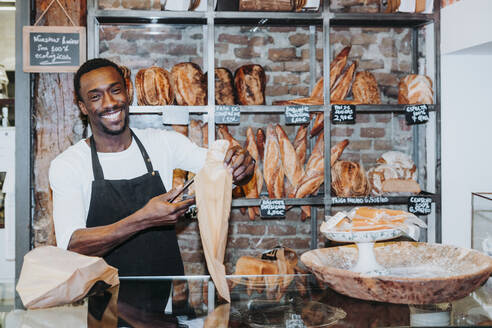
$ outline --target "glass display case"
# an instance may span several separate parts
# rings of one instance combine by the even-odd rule
[[[96,293],[75,304],[48,309],[4,312],[0,314],[0,318],[4,317],[6,327],[12,328],[21,327],[28,322],[30,327],[58,327],[62,326],[115,327],[120,326],[143,327],[323,327],[331,326],[344,327],[376,327],[427,326],[456,326],[485,325],[490,324],[492,300],[489,295],[492,287],[490,282],[463,299],[443,304],[419,306],[403,304],[394,304],[360,300],[339,294],[317,282],[312,275],[286,275],[273,277],[274,283],[263,286],[248,287],[248,282],[255,277],[227,276],[231,290],[231,303],[226,303],[215,296],[213,286],[207,276],[155,278],[149,279],[142,278],[122,279],[120,285],[112,289]],[[157,285],[172,285],[172,296],[147,292]],[[275,282],[289,281],[287,287]],[[190,285],[200,285],[199,289],[192,289]],[[142,290],[147,290],[145,296],[139,295]]]
[[[472,192],[472,248],[483,252],[492,257],[492,193],[480,192]]]

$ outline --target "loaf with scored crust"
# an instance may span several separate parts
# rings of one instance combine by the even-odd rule
[[[174,66],[171,71],[173,85],[175,89],[176,101],[178,105],[189,106],[202,106],[207,105],[207,84],[205,76],[200,68],[197,64],[189,62],[183,62],[185,63],[180,63]]]
[[[352,86],[352,92],[354,97],[354,101],[363,104],[381,104],[380,92],[378,86],[377,81],[372,73],[365,71],[357,72]]]
[[[433,97],[434,95],[433,90],[432,81],[428,76],[422,75],[411,74],[401,79],[399,85],[398,104],[433,104]]]
[[[237,103],[241,105],[265,105],[265,98],[266,76],[263,68],[259,65],[252,64],[242,66],[236,70],[234,80],[237,97]]]
[[[174,92],[171,79],[169,72],[162,68],[154,66],[155,67],[146,68],[139,70],[135,79],[135,85],[137,92],[137,99],[138,105],[146,106],[160,106],[173,104],[174,100]]]

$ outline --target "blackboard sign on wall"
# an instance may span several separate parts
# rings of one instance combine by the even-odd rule
[[[429,114],[428,107],[425,103],[421,105],[409,105],[405,106],[405,116],[407,124],[410,125],[420,124],[427,123],[429,120]]]
[[[307,106],[287,106],[285,109],[285,116],[286,124],[304,124],[309,123],[310,119],[309,111],[309,107]]]
[[[86,31],[85,27],[75,26],[76,27],[56,26],[27,26],[23,28],[23,68],[24,72],[75,72],[78,68],[86,59]]]
[[[260,215],[262,219],[277,218],[285,218],[285,212],[286,208],[285,205],[285,201],[282,199],[262,199],[260,202]]]
[[[334,124],[354,124],[356,120],[356,106],[354,105],[342,105],[334,104],[333,106],[332,104],[331,118],[331,122]]]
[[[239,106],[233,105],[235,106],[222,105],[221,106],[217,106],[215,110],[215,123],[218,124],[240,124],[240,110]]]
[[[428,197],[418,196],[411,196],[413,197],[409,197],[408,204],[408,212],[412,213],[416,215],[428,215],[431,213],[431,209],[432,199]]]

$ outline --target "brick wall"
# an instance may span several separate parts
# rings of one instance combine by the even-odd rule
[[[215,40],[216,54],[215,58],[216,66],[228,67],[232,72],[241,65],[252,63],[260,64],[265,68],[268,78],[266,93],[268,105],[276,100],[309,95],[309,29],[300,27],[266,27],[255,29],[249,27],[217,26]],[[203,35],[201,26],[174,27],[157,25],[150,27],[127,27],[103,26],[100,31],[100,56],[110,58],[131,68],[133,77],[140,68],[157,65],[170,70],[174,64],[185,61],[192,61],[203,67]],[[352,45],[349,61],[358,60],[360,70],[370,70],[375,76],[381,89],[383,103],[397,103],[397,81],[412,71],[411,36],[409,29],[356,28],[344,29],[337,28],[331,31],[332,57],[345,46]],[[300,221],[300,208],[294,208],[289,211],[285,220],[266,221],[262,220],[251,221],[236,208],[231,213],[226,260],[226,273],[232,273],[238,257],[244,255],[256,255],[279,244],[295,249],[300,254],[309,249],[311,229],[309,221]],[[366,170],[375,165],[375,160],[386,150],[399,150],[412,155],[412,130],[405,124],[403,116],[358,114],[357,125],[332,127],[333,144],[348,137],[351,142],[341,159],[362,162]],[[197,222],[189,220],[178,223],[178,238],[187,274],[205,274],[204,257],[199,236]],[[267,123],[278,123],[284,126],[288,135],[293,139],[297,127],[284,125],[283,115],[245,114],[241,118],[241,126],[230,126],[230,132],[243,144],[247,127],[266,129]],[[163,128],[158,115],[133,115],[131,121],[132,126]],[[323,74],[321,35],[319,29],[316,35],[316,80]],[[425,66],[425,53],[419,53],[419,64],[421,68]],[[324,209],[319,209],[318,214],[319,223],[324,216]],[[326,240],[320,236],[318,246],[325,246]],[[193,115],[193,119],[204,119],[199,115]],[[421,129],[421,138],[425,137],[425,129]],[[422,32],[419,39],[423,50]]]

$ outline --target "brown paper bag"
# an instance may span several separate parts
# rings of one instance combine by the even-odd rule
[[[102,281],[112,287],[119,284],[118,272],[116,268],[108,265],[102,258],[85,256],[56,247],[50,246],[42,246],[34,249],[25,255],[20,277],[16,289],[25,307],[29,309],[44,308],[62,305],[72,303],[85,297],[96,282]]]
[[[208,269],[220,296],[230,303],[230,298],[229,289],[225,277],[225,268],[223,264],[227,240],[228,229],[228,225],[232,196],[232,176],[224,166],[223,162],[230,142],[224,140],[218,140],[209,146],[205,165],[195,178],[196,194],[196,202],[198,210],[198,216],[200,233]]]

